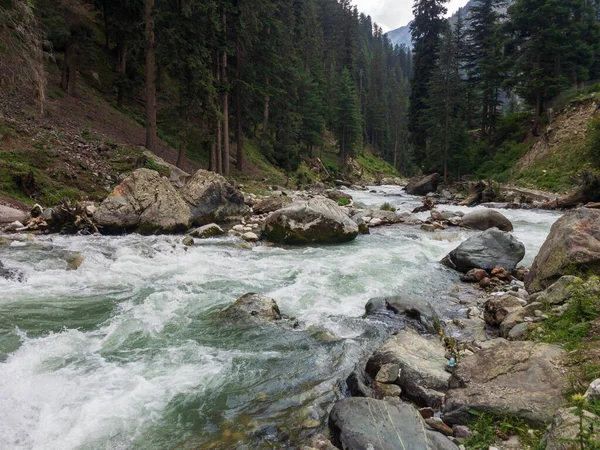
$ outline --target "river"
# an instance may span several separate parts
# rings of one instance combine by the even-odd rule
[[[199,241],[191,249],[181,245],[182,236],[42,236],[22,239],[0,249],[0,259],[6,266],[22,269],[28,278],[22,283],[0,279],[0,449],[227,449],[292,448],[325,423],[329,406],[342,395],[343,381],[357,361],[373,350],[388,334],[382,324],[362,319],[366,302],[372,297],[410,292],[428,299],[438,311],[448,310],[439,293],[451,291],[459,276],[437,262],[472,232],[451,229],[429,234],[414,226],[380,227],[346,245],[288,248],[263,245],[249,248],[231,236]],[[247,292],[260,292],[276,299],[283,313],[296,318],[300,324],[297,331],[276,326],[252,327],[223,323],[218,312]],[[558,213],[526,210],[502,211],[515,225],[515,234],[528,249],[523,264],[530,266]],[[403,195],[399,187],[383,186],[374,192],[352,191],[355,200],[374,207],[388,201],[402,211],[409,211],[421,203],[418,198]],[[67,270],[66,257],[79,253],[84,259],[78,270]],[[454,205],[438,209],[467,210]]]

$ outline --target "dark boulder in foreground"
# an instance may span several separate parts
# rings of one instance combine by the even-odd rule
[[[335,201],[322,197],[315,197],[307,201],[299,201],[288,207],[276,211],[266,218],[264,230],[267,239],[273,242],[296,245],[311,244],[343,243],[355,239],[359,232],[358,225],[347,215],[345,210],[337,205]]]
[[[491,229],[481,233],[470,237],[447,255],[442,261],[442,264],[459,271],[465,273],[472,269],[479,269],[490,270],[496,267],[501,267],[511,271],[516,268],[517,264],[522,260],[525,255],[525,248],[523,244],[515,238],[512,234],[495,229]]]
[[[541,291],[547,288],[564,275],[573,275],[577,272],[591,272],[600,273],[600,210],[581,208],[574,211],[569,212],[560,218],[552,227],[550,233],[535,259],[530,272],[525,280],[526,288],[530,293]]]
[[[407,185],[405,189],[409,195],[424,196],[431,192],[435,192],[437,188],[440,181],[440,175],[436,173],[423,177],[417,180],[411,180]]]
[[[513,226],[509,219],[497,211],[486,209],[484,210],[477,210],[469,212],[462,217],[461,224],[463,226],[483,231],[490,229],[495,227],[502,231],[509,232],[513,231]]]
[[[386,450],[459,450],[446,436],[432,430],[428,430],[419,412],[412,405],[393,399],[379,400],[368,398],[348,398],[337,402],[330,413],[329,424],[334,444],[341,450],[364,450],[369,449]]]

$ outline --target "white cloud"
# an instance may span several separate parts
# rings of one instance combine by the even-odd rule
[[[353,3],[357,6],[359,11],[371,16],[373,20],[383,28],[384,32],[406,25],[412,20],[412,16],[413,0],[354,0]],[[454,13],[460,7],[464,6],[468,0],[450,0],[447,7],[450,14]]]

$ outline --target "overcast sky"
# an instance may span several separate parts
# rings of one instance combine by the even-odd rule
[[[374,22],[378,23],[383,29],[386,32],[408,24],[412,18],[412,12],[413,0],[353,0],[353,4],[357,5],[359,11],[371,16]],[[450,0],[448,4],[448,10],[450,15],[466,4],[468,0]]]

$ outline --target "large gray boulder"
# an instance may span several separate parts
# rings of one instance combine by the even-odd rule
[[[367,316],[386,316],[390,314],[405,316],[422,324],[426,331],[432,334],[437,334],[441,328],[441,323],[437,314],[429,302],[420,297],[405,294],[396,296],[371,298],[365,306]]]
[[[573,294],[573,288],[584,283],[581,278],[574,276],[567,275],[563,276],[543,291],[535,293],[529,297],[529,303],[537,302],[548,305],[558,305],[563,304],[571,298]]]
[[[281,194],[274,194],[270,196],[257,201],[253,206],[253,210],[255,214],[261,214],[270,213],[285,207],[291,204],[292,200],[289,196]]]
[[[152,161],[151,165],[152,164],[158,166],[165,172],[168,174],[168,178],[171,183],[174,187],[178,189],[182,188],[190,177],[190,174],[186,172],[174,165],[167,162],[163,159],[148,150],[147,150],[142,153],[147,158],[146,161]]]
[[[525,280],[527,290],[531,293],[546,289],[563,275],[572,275],[579,271],[600,273],[600,210],[580,208],[566,214],[554,223],[548,236],[535,259],[530,272]]]
[[[581,448],[577,437],[581,434],[580,423],[580,418],[575,407],[570,408],[562,408],[557,411],[549,428],[542,440],[545,450],[571,450]],[[600,443],[600,418],[588,411],[583,410],[582,415],[583,429],[586,433],[590,431],[590,424],[595,431],[589,438],[589,442]],[[584,448],[599,448],[597,447],[590,447],[584,442]]]
[[[427,428],[419,412],[412,405],[393,399],[379,400],[368,398],[347,398],[337,402],[330,413],[329,424],[334,443],[340,450],[365,450],[369,449],[386,450],[459,450],[446,436]]]
[[[561,363],[565,352],[557,346],[526,341],[509,342],[503,339],[496,339],[483,349],[462,359],[454,371],[449,384],[451,389],[447,392],[444,408],[444,422],[451,424],[468,424],[474,417],[472,412],[489,412],[500,415],[509,414],[538,425],[550,422],[555,411],[563,405],[568,384],[564,377]]]
[[[495,229],[491,229],[481,233],[470,237],[451,252],[442,260],[442,264],[459,271],[465,273],[472,269],[479,268],[486,270],[490,270],[496,267],[502,267],[510,271],[513,270],[525,255],[525,248],[524,244],[517,240],[512,234]]]
[[[461,224],[463,226],[483,231],[493,228],[497,228],[502,231],[509,232],[513,231],[513,226],[509,219],[497,211],[488,209],[478,210],[469,212],[462,217]]]
[[[287,207],[274,212],[266,218],[264,228],[266,238],[272,242],[290,244],[341,243],[355,239],[359,232],[358,225],[348,217],[344,209],[338,206],[334,201],[320,196],[304,201],[299,201]]]
[[[0,225],[9,224],[15,222],[23,222],[27,219],[29,215],[26,211],[12,207],[0,204]]]
[[[128,230],[134,230],[144,234],[182,231],[188,228],[190,223],[190,213],[189,208],[169,181],[153,170],[142,168],[134,171],[122,181],[94,212],[94,221],[103,228],[103,231],[112,232]]]
[[[231,305],[222,311],[222,314],[229,319],[234,320],[250,320],[262,323],[268,323],[280,320],[282,317],[278,306],[274,299],[255,293],[247,293]]]
[[[219,223],[238,218],[248,216],[251,212],[250,208],[245,204],[243,194],[221,175],[208,171],[200,169],[188,180],[186,184],[180,191],[182,198],[188,203],[192,217],[192,222],[196,225],[202,225],[213,222]]]
[[[448,388],[448,383],[450,375],[445,369],[447,362],[445,355],[446,351],[437,338],[428,339],[408,328],[391,337],[369,359],[366,366],[366,371],[372,378],[376,377],[381,367],[387,364],[397,364],[400,368],[400,374],[396,383],[401,387],[404,396],[423,406],[441,407],[445,393]]]
[[[406,192],[411,195],[422,196],[426,195],[431,192],[435,192],[437,188],[440,181],[440,175],[436,173],[415,180],[411,180],[405,188]]]

